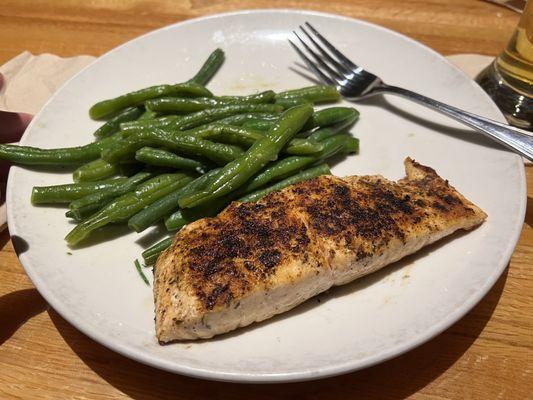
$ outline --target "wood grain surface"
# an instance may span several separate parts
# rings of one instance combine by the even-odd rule
[[[75,329],[50,308],[34,288],[19,264],[7,231],[0,235],[0,399],[117,399],[121,398],[148,399],[265,399],[276,398],[321,399],[401,399],[533,399],[533,167],[527,167],[528,209],[521,237],[508,268],[489,293],[469,314],[445,332],[419,348],[386,363],[355,373],[313,382],[279,385],[241,385],[203,381],[162,372],[127,359],[94,342]],[[64,56],[84,54],[97,55],[150,30],[185,19],[215,13],[250,8],[303,8],[331,12],[367,20],[391,28],[416,39],[444,54],[474,52],[494,56],[502,49],[518,20],[517,14],[495,5],[473,0],[312,0],[308,1],[280,0],[191,0],[187,1],[157,0],[38,0],[32,1],[2,0],[0,8],[0,64],[26,49],[34,53],[48,52]]]

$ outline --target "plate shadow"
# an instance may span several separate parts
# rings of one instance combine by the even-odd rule
[[[524,223],[528,225],[529,227],[533,227],[533,197],[527,197],[527,201],[526,212]]]
[[[9,293],[0,297],[0,346],[6,341],[26,322],[33,317],[48,309],[49,306],[36,289],[25,289]]]

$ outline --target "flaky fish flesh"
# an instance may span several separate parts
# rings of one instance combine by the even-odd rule
[[[407,177],[396,182],[390,181],[381,176],[323,176],[299,183],[269,195],[254,203],[233,203],[216,217],[202,219],[188,225],[177,234],[173,243],[159,258],[156,264],[154,289],[157,337],[161,343],[177,340],[208,338],[266,319],[289,310],[310,298],[335,286],[345,284],[382,268],[460,229],[470,229],[484,222],[486,214],[463,196],[433,170],[408,158],[405,163]]]

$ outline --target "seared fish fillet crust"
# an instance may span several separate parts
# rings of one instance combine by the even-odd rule
[[[171,247],[160,256],[156,264],[154,287],[157,337],[161,343],[175,340],[208,338],[266,319],[290,309],[333,286],[345,284],[394,262],[459,229],[470,229],[484,222],[486,214],[460,194],[433,170],[408,158],[405,162],[407,177],[395,183],[380,176],[353,176],[347,177],[323,176],[297,184],[267,196],[255,203],[233,203],[215,218],[206,218],[190,224],[177,234]]]

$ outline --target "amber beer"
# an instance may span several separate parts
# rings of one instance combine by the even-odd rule
[[[503,113],[510,124],[533,131],[533,0],[528,0],[519,23],[506,48],[498,58],[475,79],[495,102]]]
[[[506,80],[519,91],[524,91],[526,95],[533,97],[533,0],[529,0],[524,11],[517,28],[503,53],[497,59],[496,67],[502,76]]]

